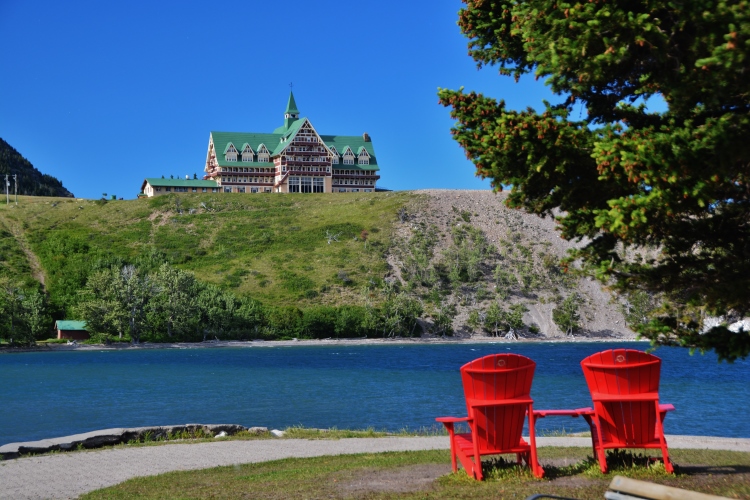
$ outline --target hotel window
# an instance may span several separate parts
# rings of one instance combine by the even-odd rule
[[[251,188],[251,191],[249,192],[254,193],[258,193],[258,188]]]
[[[364,189],[364,192],[372,192],[372,189]]]
[[[238,193],[245,193],[245,187],[238,187],[237,190]]]
[[[229,186],[225,186],[224,188],[224,192],[226,193],[230,193],[232,192],[232,188]]]
[[[313,179],[313,192],[318,193],[323,193],[324,191],[324,179],[320,177],[317,177]]]
[[[268,193],[272,192],[271,188],[264,188],[264,192],[267,193]]]
[[[204,193],[207,192],[207,188],[202,188],[202,192]]]

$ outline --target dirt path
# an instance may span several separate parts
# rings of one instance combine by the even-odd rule
[[[0,218],[0,222],[6,230],[12,234],[21,249],[25,255],[31,269],[33,278],[39,282],[46,291],[45,276],[41,265],[38,258],[32,250],[18,221],[12,220],[8,216]]]

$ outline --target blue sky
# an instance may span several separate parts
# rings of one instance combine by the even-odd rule
[[[398,190],[433,188],[489,189],[489,182],[478,179],[460,147],[451,139],[449,110],[437,104],[436,89],[466,87],[506,101],[511,108],[540,107],[542,99],[558,100],[540,83],[528,78],[517,84],[510,78],[499,77],[493,67],[477,70],[455,21],[462,4],[456,0],[433,0],[360,2],[331,0],[271,2],[228,1],[126,2],[0,0],[0,135],[43,172],[55,176],[78,197],[96,198],[104,192],[130,199],[136,196],[145,177],[202,175],[210,131],[269,132],[281,125],[291,82],[301,115],[308,117],[320,134],[371,135],[381,169],[380,186]]]

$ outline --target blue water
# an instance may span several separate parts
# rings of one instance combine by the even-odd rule
[[[536,409],[575,408],[591,405],[579,361],[591,353],[614,347],[647,348],[647,344],[605,344],[599,343],[505,344],[321,346],[190,349],[142,349],[24,353],[0,355],[0,444],[53,437],[106,428],[191,423],[230,423],[278,428],[295,425],[320,428],[372,428],[392,430],[433,426],[435,416],[466,414],[458,368],[472,359],[496,352],[518,352],[538,362],[532,392]],[[739,361],[732,365],[718,363],[713,354],[691,356],[685,349],[660,348],[654,353],[663,359],[660,399],[677,407],[665,420],[666,433],[736,437],[750,437],[750,421],[745,414],[750,398],[750,361]],[[587,430],[582,419],[556,417],[539,420],[539,429]]]

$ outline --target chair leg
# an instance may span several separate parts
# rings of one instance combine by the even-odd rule
[[[608,472],[608,467],[606,459],[606,450],[600,447],[597,451],[597,455],[600,467],[601,472],[605,474]]]
[[[544,477],[544,471],[538,462],[537,452],[535,438],[535,422],[532,405],[530,403],[528,410],[529,429],[530,437],[530,459],[531,463],[529,464],[535,477],[540,478]]]
[[[668,455],[668,449],[665,436],[664,437],[663,427],[662,423],[664,416],[659,410],[659,404],[657,400],[656,405],[656,414],[657,416],[656,421],[657,431],[659,438],[661,446],[663,462],[664,462],[665,470],[670,474],[674,473],[674,469]]]
[[[481,456],[478,450],[478,444],[475,443],[475,451],[473,467],[473,476],[476,480],[481,481],[483,480],[483,476]]]
[[[599,430],[600,428],[598,417],[595,413],[593,417],[586,415],[584,417],[590,426],[592,441],[593,455],[599,462],[601,473],[608,473],[608,468],[606,460],[606,451],[604,448],[602,438]]]
[[[453,422],[443,422],[443,423],[447,430],[449,434],[450,449],[451,455],[451,459],[452,471],[453,473],[457,472],[456,450],[455,447],[454,438],[455,434]]]

